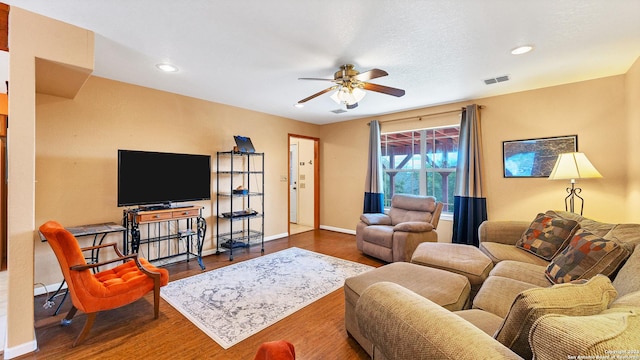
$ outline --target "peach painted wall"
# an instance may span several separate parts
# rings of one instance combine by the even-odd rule
[[[9,292],[7,302],[7,327],[4,357],[11,358],[35,350],[37,345],[34,333],[33,297],[34,281],[34,245],[36,237],[36,225],[34,221],[35,207],[35,132],[36,112],[35,101],[36,57],[70,65],[88,71],[93,69],[93,54],[94,36],[92,32],[28,12],[16,7],[11,7],[9,17],[11,29],[8,36],[11,47],[9,66],[10,88],[9,111],[11,115],[11,125],[8,130],[7,140],[8,148],[8,217],[7,221],[8,247],[8,284]]]
[[[584,152],[603,175],[603,179],[586,180],[579,183],[586,201],[584,215],[598,220],[616,222],[627,221],[627,191],[629,138],[622,135],[629,129],[625,105],[625,76],[621,75],[577,83],[475,100],[474,102],[485,106],[481,113],[484,153],[486,166],[488,215],[491,220],[531,220],[538,212],[550,209],[565,209],[563,200],[568,183],[538,178],[524,179],[503,179],[502,141],[509,140],[578,134],[578,150]],[[368,122],[374,118],[325,125],[321,128],[323,167],[321,171],[321,204],[321,218],[322,224],[353,231],[361,213],[367,160]],[[472,102],[465,102],[376,117],[380,121],[457,109]],[[441,126],[451,121],[451,116],[442,116],[409,123],[393,123],[393,129]],[[445,234],[439,241],[450,241],[450,234]],[[442,227],[449,228],[450,224],[446,220]]]
[[[640,223],[640,57],[630,69],[626,75],[626,104],[628,120],[628,126],[627,139],[629,146],[627,153],[629,157],[627,162],[628,168],[628,184],[627,217],[627,221],[636,223]]]
[[[117,208],[117,149],[128,149],[212,155],[212,201],[191,202],[203,206],[208,225],[204,253],[215,250],[215,181],[215,157],[217,151],[230,151],[234,145],[233,136],[239,134],[251,137],[257,151],[265,153],[265,226],[265,237],[284,236],[287,232],[288,221],[287,206],[288,182],[280,177],[288,178],[288,132],[315,137],[319,126],[133,85],[91,76],[74,100],[37,94],[36,188],[36,225],[53,218],[68,226],[109,221],[120,222],[123,208]],[[60,281],[58,266],[47,244],[36,243],[36,281],[48,284]],[[108,240],[119,241],[121,236],[111,235]]]
[[[487,108],[482,111],[486,174],[488,181],[488,214],[491,219],[531,220],[537,212],[549,209],[564,209],[565,188],[569,185],[569,181],[552,181],[544,178],[516,179],[502,177],[502,141],[574,134],[578,135],[578,150],[585,153],[604,178],[579,181],[577,185],[583,189],[582,195],[585,199],[584,216],[608,222],[621,222],[626,220],[626,167],[628,146],[626,138],[620,136],[627,128],[625,105],[624,75],[611,77],[479,100]]]

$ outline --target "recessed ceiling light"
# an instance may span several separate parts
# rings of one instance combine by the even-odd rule
[[[304,106],[305,105],[301,103],[298,103],[294,104],[294,107],[297,108],[303,108]]]
[[[161,70],[165,72],[177,72],[179,68],[174,65],[166,63],[159,63],[161,64],[156,64],[156,67]]]
[[[533,50],[533,46],[529,45],[523,45],[525,46],[520,46],[511,50],[511,54],[515,55],[519,55],[527,53]]]

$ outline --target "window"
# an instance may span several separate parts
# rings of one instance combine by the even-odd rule
[[[381,160],[383,168],[384,202],[385,207],[389,207],[391,199],[394,193],[400,193],[433,196],[444,204],[443,212],[453,213],[454,194],[458,150],[459,126],[446,127],[381,134]]]

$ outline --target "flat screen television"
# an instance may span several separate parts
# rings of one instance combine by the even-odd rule
[[[162,207],[173,207],[174,203],[189,201],[206,200],[211,199],[211,155],[203,155],[157,152],[130,150],[120,150],[118,152],[118,181],[117,202],[119,207],[125,206],[146,205],[153,204]]]

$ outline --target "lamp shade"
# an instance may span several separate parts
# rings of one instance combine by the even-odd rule
[[[553,180],[570,179],[601,178],[602,176],[586,157],[584,153],[576,152],[564,153],[559,155],[557,159],[554,167],[548,179]]]

